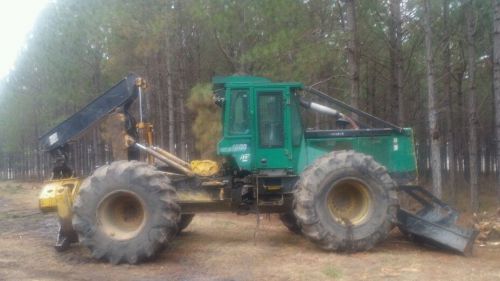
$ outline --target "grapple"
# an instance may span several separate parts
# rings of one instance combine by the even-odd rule
[[[39,207],[41,211],[45,213],[50,212],[57,212],[59,224],[58,236],[55,249],[59,251],[63,251],[67,249],[72,242],[77,242],[78,240],[77,236],[72,227],[72,214],[73,216],[72,208],[74,200],[79,191],[81,180],[77,178],[69,178],[65,179],[51,180],[45,183],[39,195]]]

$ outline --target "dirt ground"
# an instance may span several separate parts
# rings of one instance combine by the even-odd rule
[[[255,238],[256,220],[255,215],[241,216],[230,214],[209,214],[197,215],[190,226],[165,250],[153,261],[136,266],[126,265],[115,266],[91,259],[87,249],[75,244],[67,252],[57,253],[53,248],[57,226],[54,214],[41,214],[37,207],[37,197],[40,187],[39,183],[0,182],[0,280],[500,280],[500,247],[476,247],[472,257],[464,257],[415,245],[408,241],[395,229],[389,239],[369,252],[349,254],[328,253],[320,250],[301,236],[290,233],[275,216],[263,217]]]

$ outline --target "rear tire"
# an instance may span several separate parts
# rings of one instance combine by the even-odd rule
[[[293,213],[294,212],[286,212],[288,213],[283,213],[279,215],[279,217],[283,224],[292,232],[296,234],[301,234],[301,230],[300,226],[297,221],[297,219]]]
[[[297,186],[297,192],[295,193],[294,212],[305,236],[325,250],[352,251],[362,251],[370,249],[379,242],[385,239],[396,221],[396,216],[398,205],[396,184],[391,178],[384,167],[375,161],[372,157],[352,151],[340,151],[330,153],[318,159],[303,172]]]
[[[73,227],[78,234],[82,243],[90,249],[93,257],[109,261],[114,264],[123,262],[134,264],[153,257],[158,251],[174,237],[177,230],[177,223],[179,219],[180,209],[176,201],[176,192],[167,176],[148,164],[136,161],[118,161],[97,169],[93,175],[84,180],[74,206]]]

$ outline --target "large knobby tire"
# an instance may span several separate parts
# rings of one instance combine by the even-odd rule
[[[178,223],[178,231],[179,233],[183,230],[188,227],[188,226],[192,221],[195,215],[196,214],[182,214]]]
[[[303,172],[297,186],[294,203],[294,212],[305,236],[325,250],[348,251],[364,251],[370,249],[379,242],[385,239],[396,221],[396,215],[398,207],[397,186],[388,174],[386,168],[379,164],[370,156],[352,151],[340,151],[330,153],[318,159]]]
[[[296,217],[295,216],[292,212],[286,212],[288,213],[283,213],[279,215],[279,217],[283,224],[292,232],[296,234],[300,234],[301,233],[301,229]]]
[[[180,213],[180,208],[176,202],[176,192],[167,176],[146,163],[135,161],[118,161],[97,169],[94,174],[83,181],[73,209],[73,226],[83,244],[90,249],[93,257],[106,260],[114,264],[125,262],[133,264],[143,261],[152,257],[175,236]]]

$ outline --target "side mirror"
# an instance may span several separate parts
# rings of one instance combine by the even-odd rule
[[[213,99],[215,104],[220,107],[223,107],[225,102],[225,98],[220,96],[216,94],[214,94]]]

